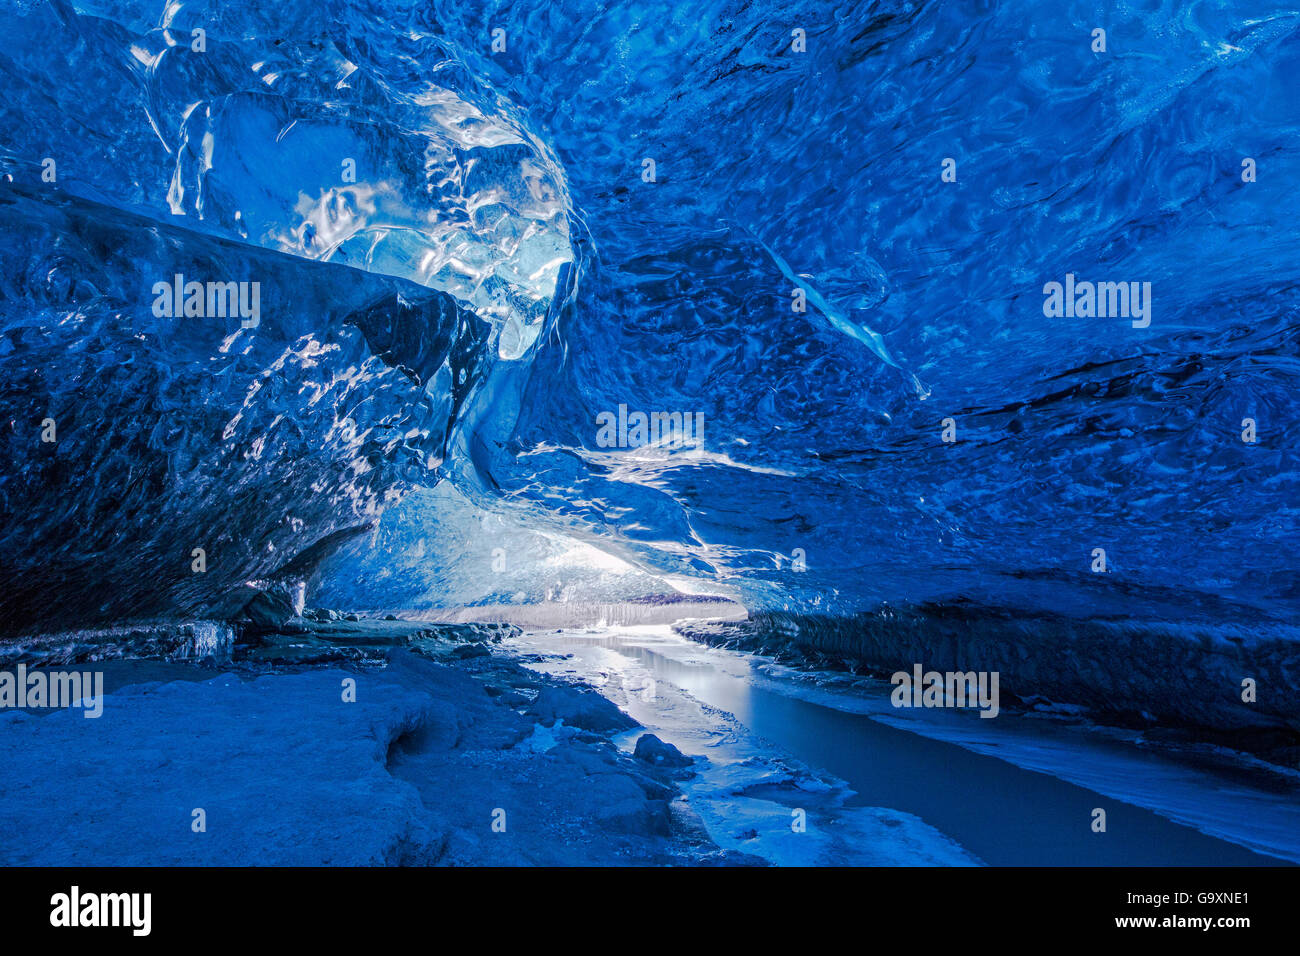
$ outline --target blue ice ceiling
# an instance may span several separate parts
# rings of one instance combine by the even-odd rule
[[[11,633],[141,617],[224,615],[246,580],[297,574],[333,605],[388,607],[465,603],[505,593],[543,600],[565,574],[538,569],[580,543],[760,605],[840,610],[963,599],[1003,607],[1140,618],[1286,618],[1297,609],[1296,421],[1300,16],[1283,5],[1032,3],[743,4],[346,2],[11,4],[0,44],[0,306],[0,379],[2,630]],[[153,285],[180,273],[190,280],[261,283],[261,320],[155,315]],[[597,416],[620,408],[704,416],[702,448],[608,448],[597,441]],[[1123,316],[1045,315],[1044,284],[1078,281],[1151,283],[1149,325]],[[500,547],[520,576],[495,581],[489,567]],[[204,548],[207,571],[193,573],[192,549]]]

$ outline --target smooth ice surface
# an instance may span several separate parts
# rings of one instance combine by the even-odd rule
[[[689,690],[665,677],[665,670],[647,659],[644,650],[664,640],[679,647],[688,643],[662,628],[641,628],[531,633],[507,641],[508,648],[542,658],[530,666],[543,673],[591,684],[643,725],[622,737],[627,750],[647,728],[695,759],[692,776],[682,783],[691,807],[719,846],[781,865],[814,866],[977,865],[981,862],[956,842],[912,814],[889,807],[849,805],[853,793],[844,782],[766,741],[694,688]]]
[[[1272,777],[1248,774],[1240,764],[1182,761],[1142,748],[1127,734],[1097,735],[1090,727],[1003,715],[994,721],[948,710],[899,710],[890,705],[888,682],[790,670],[764,658],[700,646],[660,626],[524,633],[506,645],[542,657],[537,669],[591,683],[664,740],[707,759],[686,791],[718,843],[787,864],[960,862],[944,848],[950,840],[972,857],[997,865],[1231,865],[1300,862],[1300,775],[1277,770]],[[1094,806],[1107,808],[1108,836],[1093,834],[1087,823]],[[808,831],[794,835],[789,824],[794,807],[807,811]]]

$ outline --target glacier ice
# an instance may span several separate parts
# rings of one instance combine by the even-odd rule
[[[149,617],[221,616],[252,580],[289,574],[337,603],[382,606],[385,581],[422,608],[544,595],[578,580],[596,599],[664,577],[689,577],[758,608],[836,614],[960,606],[1110,621],[1284,626],[1300,607],[1294,442],[1297,261],[1293,75],[1300,55],[1284,6],[1222,4],[1185,23],[1167,11],[1105,11],[1111,28],[1145,53],[1101,59],[1053,31],[1023,29],[1044,14],[1025,1],[958,17],[946,6],[886,2],[850,14],[826,2],[798,2],[778,18],[730,0],[667,6],[653,18],[627,1],[476,9],[446,2],[340,0],[259,5],[87,1],[17,6],[0,44],[0,216],[4,217],[3,437],[0,630],[12,634]],[[148,316],[149,284],[175,274],[261,281],[265,317],[257,330]],[[596,418],[621,406],[703,414],[704,454],[615,455],[597,445]],[[1044,316],[1041,286],[1068,274],[1152,282],[1153,324]],[[482,572],[499,546],[529,564],[580,544],[617,557],[637,573],[532,568],[509,582]],[[222,556],[195,576],[189,553],[209,536]],[[791,21],[808,24],[809,54],[790,50]],[[58,422],[57,445],[38,441],[44,418]],[[1244,153],[1268,174],[1241,182]],[[1091,573],[1093,550],[1105,549],[1109,573]]]

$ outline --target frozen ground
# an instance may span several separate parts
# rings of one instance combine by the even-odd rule
[[[1072,723],[1004,716],[992,721],[942,711],[893,711],[881,682],[789,670],[759,657],[700,646],[661,626],[538,632],[448,633],[436,639],[425,625],[365,621],[318,625],[319,634],[264,646],[232,665],[120,660],[98,663],[108,688],[101,719],[84,719],[80,711],[0,712],[0,864],[196,865],[591,864],[969,865],[982,863],[1247,864],[1299,859],[1300,812],[1294,782],[1284,775],[1181,760]],[[687,755],[686,766],[655,765],[632,754],[647,730]],[[1092,834],[1089,814],[1100,805],[1110,814],[1107,834]],[[358,647],[359,634],[373,631],[371,646]],[[355,680],[355,702],[343,699]]]
[[[556,724],[547,729],[525,711],[545,680],[490,655],[440,663],[397,649],[383,668],[211,673],[193,665],[114,661],[102,718],[86,720],[78,710],[0,713],[0,833],[0,864],[13,865],[312,865],[728,862],[689,816],[671,807],[675,791],[658,771],[619,753],[602,734]],[[346,680],[356,680],[356,702],[343,701]],[[197,810],[202,810],[205,829],[196,831]]]
[[[396,622],[315,625],[319,633],[265,645],[218,670],[191,662],[113,660],[87,665],[105,673],[103,717],[86,720],[80,710],[0,712],[0,829],[7,834],[0,857],[5,865],[762,864],[969,864],[975,858],[913,816],[886,809],[844,805],[851,792],[838,779],[813,771],[756,737],[735,719],[666,684],[649,699],[518,644],[503,655],[499,645],[433,639],[421,627]],[[695,758],[691,767],[658,767],[629,755],[643,731],[641,720]],[[373,639],[352,661],[329,657],[317,645],[340,641],[355,649],[363,631]],[[343,699],[355,680],[355,702]],[[595,683],[605,696],[581,689]]]

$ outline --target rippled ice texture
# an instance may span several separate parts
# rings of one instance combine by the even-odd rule
[[[75,615],[204,611],[247,574],[272,572],[327,535],[383,518],[390,530],[327,564],[321,583],[337,601],[374,602],[375,569],[422,549],[426,596],[450,579],[463,600],[463,558],[519,539],[469,534],[433,543],[421,528],[471,526],[481,514],[502,513],[531,532],[577,536],[661,572],[694,574],[761,604],[840,610],[958,598],[1003,606],[1131,617],[1286,618],[1296,610],[1296,313],[1300,16],[1282,4],[910,3],[490,3],[21,3],[0,36],[3,259],[3,397],[14,412],[0,484],[8,521],[0,539],[9,621],[57,623],[42,577],[56,563],[67,582],[113,581],[73,607]],[[178,267],[273,285],[260,329],[152,317],[148,288]],[[1082,280],[1151,282],[1152,319],[1046,317],[1042,287],[1070,273]],[[595,416],[619,408],[704,414],[703,450],[602,448]],[[188,575],[190,544],[208,527],[225,528],[228,558],[199,585]],[[461,489],[448,495],[400,496],[446,476]],[[34,444],[47,413],[61,421],[57,446]],[[360,447],[333,439],[345,418],[361,419]],[[58,158],[58,183],[41,182],[44,156]],[[1095,548],[1105,548],[1109,574],[1091,573]],[[207,29],[207,52],[189,49],[195,26]],[[1241,441],[1244,418],[1256,420],[1259,441]],[[1243,158],[1257,162],[1257,182],[1242,182]],[[806,30],[807,52],[792,50],[792,29]],[[1107,52],[1092,51],[1096,27],[1107,30]],[[949,417],[959,441],[940,440]]]

